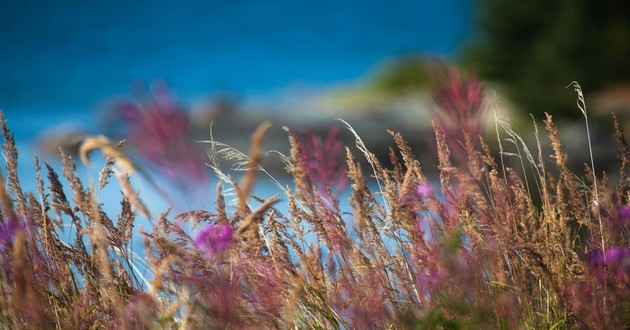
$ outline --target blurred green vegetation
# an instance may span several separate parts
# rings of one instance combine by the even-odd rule
[[[524,114],[531,113],[540,118],[543,112],[549,112],[562,117],[574,117],[582,115],[575,106],[576,96],[572,88],[564,88],[572,81],[579,81],[588,99],[589,93],[596,92],[606,86],[630,81],[630,1],[561,0],[557,1],[538,0],[520,1],[494,0],[477,0],[476,22],[479,33],[464,50],[462,58],[464,64],[479,71],[482,79],[499,83],[504,88],[507,95]]]
[[[430,89],[432,81],[428,68],[430,62],[425,56],[418,54],[411,54],[389,59],[376,65],[371,71],[365,81],[359,84],[342,88],[329,93],[325,99],[326,107],[342,108],[346,111],[362,111],[379,108],[403,97],[425,93]]]
[[[431,78],[427,70],[427,60],[423,56],[417,55],[410,55],[394,59],[385,63],[378,68],[369,83],[371,88],[389,94],[403,94],[421,89],[428,88],[431,83]]]

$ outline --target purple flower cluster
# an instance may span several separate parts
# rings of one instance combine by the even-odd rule
[[[615,265],[620,266],[627,264],[630,264],[630,248],[618,247],[612,247],[604,252],[600,251],[593,252],[589,258],[589,263],[592,265],[606,265],[611,266]]]
[[[425,197],[430,195],[433,193],[433,189],[430,185],[426,183],[421,183],[423,184],[419,184],[416,188],[416,192],[420,198]]]
[[[208,258],[210,258],[230,248],[233,242],[232,237],[233,230],[231,226],[227,225],[218,225],[210,224],[200,230],[195,239],[195,246],[200,249],[205,251]]]
[[[621,219],[630,220],[630,207],[628,206],[624,206],[620,208],[619,208],[618,212],[620,220]]]

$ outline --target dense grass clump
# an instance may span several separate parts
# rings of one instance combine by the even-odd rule
[[[62,151],[62,179],[53,167],[35,157],[37,189],[33,192],[24,191],[17,173],[18,152],[3,116],[5,172],[0,178],[1,223],[0,228],[0,326],[4,328],[130,328],[221,328],[390,329],[413,328],[627,328],[630,324],[630,192],[627,177],[630,153],[620,121],[613,117],[613,134],[617,141],[621,178],[615,186],[591,164],[583,174],[572,173],[551,115],[543,123],[551,144],[551,154],[546,154],[534,123],[535,141],[531,147],[508,124],[495,115],[498,155],[480,135],[485,117],[481,100],[483,89],[476,79],[447,69],[436,83],[435,141],[438,178],[430,179],[401,134],[390,132],[397,149],[391,149],[389,167],[368,150],[354,130],[358,154],[338,143],[335,128],[324,140],[312,135],[303,136],[286,127],[292,150],[283,158],[294,183],[289,187],[278,185],[279,194],[265,199],[251,194],[258,175],[269,175],[260,165],[266,123],[253,133],[249,155],[210,139],[208,165],[219,181],[215,192],[202,196],[216,205],[210,210],[191,210],[173,215],[169,211],[156,215],[130,183],[130,176],[168,173],[162,179],[175,180],[174,185],[151,184],[164,195],[177,188],[178,195],[198,194],[205,189],[189,189],[201,174],[190,161],[195,158],[179,132],[176,144],[169,140],[169,130],[161,125],[159,142],[137,132],[131,138],[170,153],[162,159],[156,149],[143,149],[155,166],[154,172],[140,171],[117,145],[104,138],[87,139],[82,150],[85,161],[89,151],[99,149],[108,157],[97,184],[86,186],[78,176],[72,159]],[[112,175],[122,191],[119,213],[107,214],[98,200],[99,191],[110,184]],[[351,212],[342,212],[338,192],[349,182]],[[238,181],[221,168],[221,159],[233,161],[243,174]],[[150,102],[127,111],[135,120],[152,112]],[[133,227],[140,216],[150,221],[152,227],[139,231]],[[160,104],[163,116],[178,109],[168,102]],[[144,241],[144,254],[132,249],[133,241]],[[517,169],[508,167],[505,158],[516,156]],[[183,119],[176,128],[185,131],[187,125]],[[187,162],[178,168],[177,159]],[[146,134],[156,133],[143,126]]]

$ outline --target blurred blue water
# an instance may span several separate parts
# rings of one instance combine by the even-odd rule
[[[98,103],[114,95],[127,94],[132,81],[165,78],[182,99],[186,100],[217,92],[229,92],[243,98],[270,96],[294,85],[318,86],[359,80],[377,63],[394,56],[412,53],[427,53],[450,57],[472,32],[471,18],[472,0],[419,1],[405,0],[377,1],[322,0],[309,2],[290,0],[268,1],[243,0],[239,1],[131,1],[117,0],[96,2],[80,1],[0,1],[0,110],[4,111],[21,151],[20,172],[25,190],[33,191],[35,186],[32,155],[35,150],[32,139],[46,129],[61,122],[94,131],[95,120],[92,110]],[[100,199],[109,215],[120,211],[120,188],[114,185],[102,190]],[[140,182],[134,181],[149,207],[159,213],[168,207]],[[87,185],[95,184],[102,159],[96,159],[97,168],[78,167],[79,173]],[[279,190],[264,180],[255,188],[258,195],[267,199]],[[141,251],[139,240],[134,242],[134,249]],[[209,195],[207,208],[211,208],[213,197]],[[146,220],[137,225],[148,227]],[[70,241],[72,231],[66,233]]]
[[[4,111],[21,150],[20,169],[27,190],[34,189],[32,154],[35,150],[32,139],[46,129],[63,121],[88,130],[94,130],[95,120],[92,110],[98,103],[115,95],[128,94],[131,81],[164,78],[184,101],[216,92],[229,92],[246,99],[270,96],[296,85],[317,87],[335,83],[361,80],[374,65],[390,57],[412,53],[425,53],[452,57],[462,41],[472,34],[472,0],[421,1],[403,0],[377,1],[321,0],[312,2],[289,0],[267,1],[242,0],[238,1],[151,1],[147,0],[133,1],[117,0],[96,2],[80,1],[0,1],[0,109]],[[110,189],[104,198],[114,210],[119,207],[119,189]],[[99,170],[79,168],[86,181],[95,181]],[[278,191],[269,186],[269,192],[260,192],[266,198]]]
[[[343,0],[301,1],[200,1],[118,1],[41,1],[0,1],[0,107],[15,120],[28,120],[31,125],[49,124],[51,117],[71,117],[88,110],[98,102],[116,94],[128,93],[130,81],[141,79],[165,78],[184,99],[219,91],[229,91],[245,97],[271,94],[291,84],[323,85],[327,83],[360,79],[370,67],[388,57],[402,54],[422,52],[450,56],[471,32],[470,12],[472,0],[422,1],[400,0],[387,1],[368,0],[359,2]],[[29,129],[20,125],[17,130]]]

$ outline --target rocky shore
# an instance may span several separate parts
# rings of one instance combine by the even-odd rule
[[[329,93],[310,95],[297,100],[260,104],[242,104],[227,98],[221,98],[205,102],[198,102],[191,107],[191,120],[194,140],[209,141],[211,131],[215,141],[224,143],[244,152],[248,151],[250,134],[264,121],[270,121],[273,126],[267,132],[263,146],[266,151],[274,150],[288,155],[289,147],[285,126],[299,134],[310,132],[323,137],[332,125],[338,125],[341,129],[339,135],[345,145],[350,146],[360,160],[358,151],[354,148],[355,139],[340,118],[351,125],[368,147],[373,152],[387,165],[389,158],[389,147],[396,147],[387,130],[401,133],[422,161],[426,171],[435,173],[437,168],[433,139],[430,110],[435,106],[428,92],[402,97],[384,97],[377,95],[361,95],[350,98]],[[617,167],[616,147],[612,135],[612,117],[599,114],[591,128],[594,158],[599,171],[615,172]],[[583,121],[556,123],[568,154],[571,168],[580,169],[588,162],[588,144]],[[50,131],[39,138],[39,147],[44,153],[55,154],[59,146],[70,153],[75,153],[86,131]],[[278,156],[271,154],[263,160],[263,165],[270,173],[283,174],[283,164]],[[522,128],[519,132],[533,151],[536,145],[531,122],[523,121]],[[115,123],[106,123],[98,134],[108,135],[112,140],[124,139]],[[497,143],[492,113],[488,110],[486,133],[486,141],[492,145]],[[541,118],[539,118],[538,126],[546,155],[550,155],[549,145]]]

